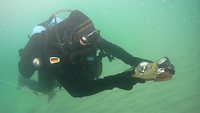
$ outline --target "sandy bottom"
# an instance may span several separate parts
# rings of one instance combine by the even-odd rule
[[[194,113],[199,113],[200,109],[199,107],[200,103],[200,93],[199,76],[190,77],[189,78],[185,72],[186,71],[178,72],[176,74],[171,81],[159,82],[148,81],[143,84],[139,84],[135,85],[131,91],[127,91],[121,90],[116,88],[112,90],[108,90],[92,96],[80,98],[74,98],[69,95],[65,90],[56,89],[57,94],[48,105],[47,101],[47,96],[41,94],[37,96],[31,92],[23,90],[16,91],[15,87],[1,82],[1,97],[0,106],[2,113],[134,113],[189,113],[187,112]],[[108,73],[111,73],[117,69],[122,70],[121,68],[115,68]],[[193,75],[198,75],[197,71],[195,72],[194,72],[189,74]],[[191,67],[191,71],[197,69],[192,68]]]

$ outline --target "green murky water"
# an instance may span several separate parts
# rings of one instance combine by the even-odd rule
[[[0,57],[1,61],[0,66],[0,112],[3,113],[74,113],[158,113],[200,113],[200,107],[200,60],[200,0],[122,0],[56,0],[36,0],[32,1],[22,0],[10,0],[4,1],[0,0]],[[157,82],[149,81],[144,84],[138,84],[134,86],[133,90],[127,91],[116,89],[109,91],[105,91],[89,97],[79,98],[73,98],[65,91],[58,92],[51,102],[47,105],[47,96],[43,95],[36,96],[31,92],[24,90],[17,91],[13,84],[17,84],[18,69],[17,64],[19,61],[18,50],[26,45],[28,39],[27,35],[32,33],[33,27],[42,22],[48,19],[51,14],[60,9],[69,9],[73,10],[77,9],[81,11],[91,18],[96,28],[101,30],[102,37],[122,47],[134,56],[149,59],[155,61],[164,56],[168,56],[176,68],[176,73],[170,81],[162,82]],[[130,67],[116,59],[113,63],[109,63],[107,59],[104,59],[104,68],[102,76],[110,75],[120,72]],[[64,19],[66,15],[59,15]]]

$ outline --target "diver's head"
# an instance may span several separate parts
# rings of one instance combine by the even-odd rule
[[[91,44],[95,42],[99,34],[100,30],[96,30],[98,29],[95,30],[90,33],[86,35],[82,35],[81,39],[80,40],[80,44],[82,45],[86,45]]]
[[[99,30],[95,29],[93,24],[91,20],[84,14],[81,12],[77,10],[76,10],[72,12],[69,16],[67,20],[67,27],[69,31],[69,35],[65,34],[66,38],[69,38],[70,43],[68,44],[73,44],[77,46],[79,48],[81,48],[86,45],[90,45],[94,43],[97,39],[99,35]]]

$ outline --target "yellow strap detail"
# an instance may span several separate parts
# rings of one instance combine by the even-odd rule
[[[89,19],[87,20],[73,29],[73,31],[79,27],[92,20]]]
[[[77,33],[79,33],[93,24],[94,23],[90,23],[90,24],[83,28],[78,31]]]

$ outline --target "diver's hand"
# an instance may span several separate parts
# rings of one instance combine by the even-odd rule
[[[130,90],[134,87],[132,86],[138,83],[145,83],[145,80],[140,78],[132,77],[130,76],[133,75],[135,73],[133,69],[132,71],[129,71],[121,73],[117,75],[116,76],[118,83],[116,85],[118,88],[126,90]]]
[[[130,76],[135,73],[133,69],[132,71],[127,71],[113,76],[109,76],[105,78],[110,79],[110,81],[113,85],[115,87],[126,90],[130,90],[134,87],[132,86],[138,83],[145,83],[146,81],[144,79],[133,77]]]

